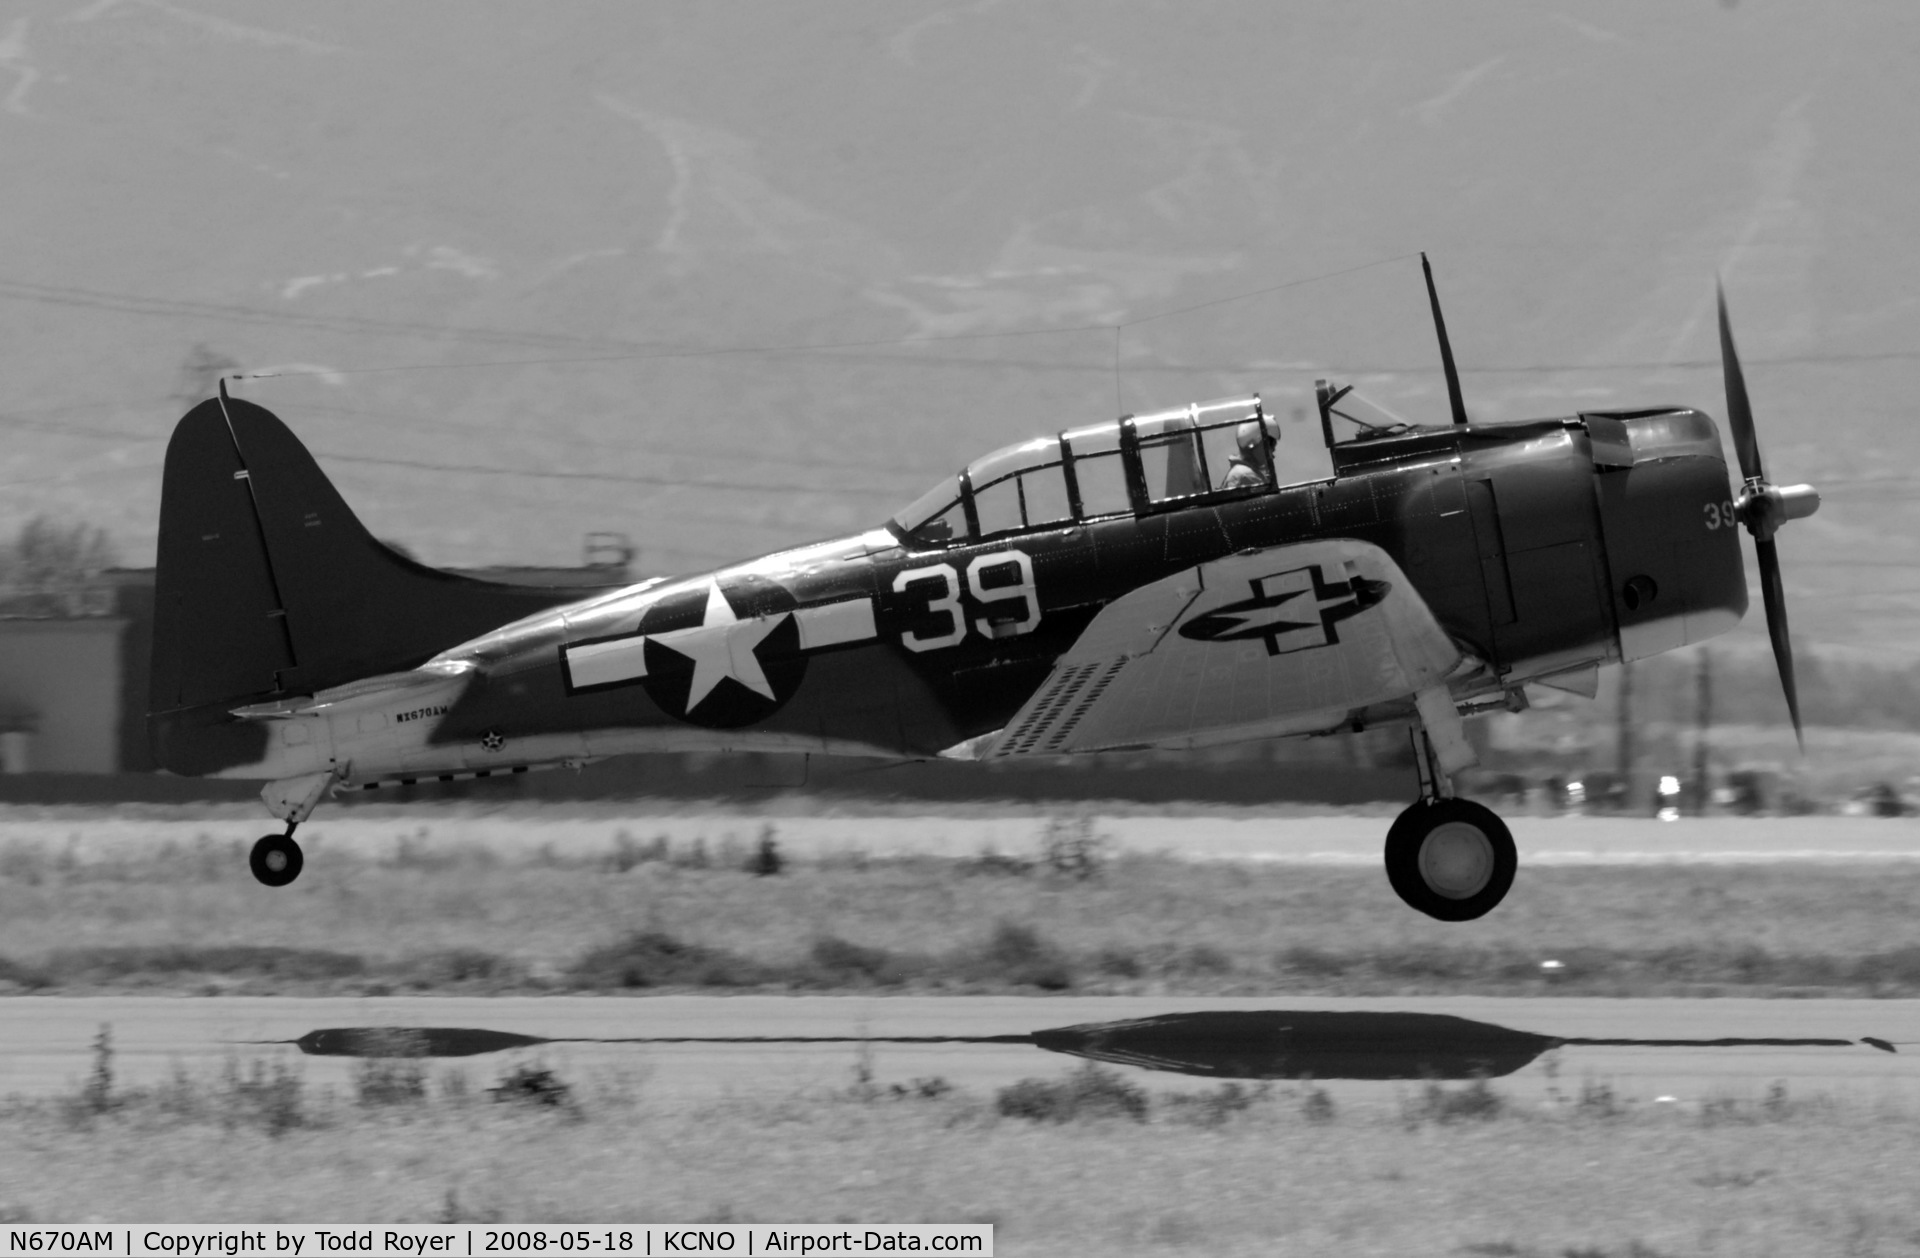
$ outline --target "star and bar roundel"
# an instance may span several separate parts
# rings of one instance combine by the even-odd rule
[[[802,684],[810,652],[872,640],[876,635],[873,600],[868,596],[802,608],[784,587],[762,576],[732,577],[724,588],[718,580],[663,598],[645,611],[634,633],[568,644],[562,650],[564,680],[569,694],[638,684],[664,712],[697,725],[722,729],[739,728],[765,719],[784,706]]]
[[[1179,633],[1190,640],[1217,642],[1263,639],[1269,657],[1339,643],[1336,624],[1379,604],[1391,589],[1390,583],[1355,575],[1335,582],[1324,579],[1321,565],[1311,565],[1252,579],[1250,598],[1218,606],[1180,625]]]

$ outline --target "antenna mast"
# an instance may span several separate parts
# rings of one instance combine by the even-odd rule
[[[1431,268],[1426,254],[1422,251],[1421,261],[1435,324],[1454,425],[1464,425],[1468,423],[1457,371],[1443,317]]]

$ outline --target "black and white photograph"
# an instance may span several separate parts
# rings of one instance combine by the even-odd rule
[[[1667,1258],[1920,1254],[1920,7],[1769,0],[408,0],[16,0],[0,10],[0,1255],[1116,1255]]]

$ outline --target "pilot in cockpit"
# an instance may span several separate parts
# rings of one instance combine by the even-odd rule
[[[1250,420],[1239,425],[1236,431],[1237,454],[1229,460],[1228,469],[1219,486],[1221,490],[1269,486],[1273,480],[1272,449],[1266,426],[1259,420]]]

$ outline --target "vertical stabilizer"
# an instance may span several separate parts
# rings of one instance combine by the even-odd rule
[[[364,528],[295,435],[266,408],[223,396],[197,405],[178,423],[166,455],[161,505],[149,727],[159,764],[177,773],[204,773],[256,760],[265,735],[259,724],[234,720],[229,709],[277,697],[306,694],[368,676],[412,668],[451,646],[547,607],[578,599],[605,587],[531,587],[480,581],[426,567],[382,544]]]

